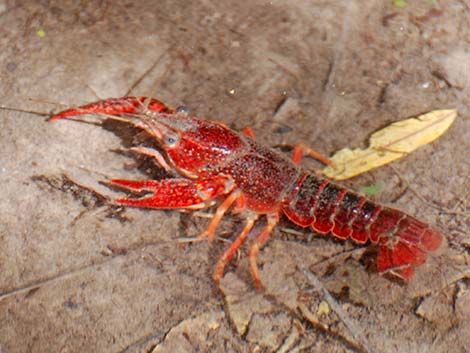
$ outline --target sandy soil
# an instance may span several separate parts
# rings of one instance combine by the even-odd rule
[[[458,108],[460,116],[445,136],[400,161],[344,183],[353,189],[383,181],[385,188],[374,200],[402,209],[435,226],[447,235],[448,247],[419,270],[415,280],[406,286],[376,275],[363,260],[363,250],[351,244],[313,236],[308,230],[294,236],[281,228],[295,228],[285,220],[262,251],[258,260],[267,292],[260,294],[253,289],[245,255],[233,261],[219,287],[211,281],[212,267],[227,243],[181,242],[182,238],[196,236],[207,224],[207,219],[177,212],[112,209],[89,189],[112,198],[121,195],[98,182],[108,177],[137,179],[157,173],[154,169],[139,171],[133,158],[116,150],[124,150],[122,139],[104,128],[67,121],[51,124],[37,114],[0,110],[0,352],[385,352],[470,352],[469,208],[470,140],[470,2],[466,1],[410,1],[402,8],[392,1],[139,1],[60,1],[0,1],[0,105],[46,113],[104,98],[127,95],[152,95],[172,106],[186,105],[197,116],[220,120],[236,128],[251,125],[260,141],[268,145],[291,144],[301,140],[327,155],[343,146],[362,147],[371,132],[402,118],[435,109]],[[314,272],[342,310],[336,311],[325,305],[327,296],[301,268]],[[225,218],[219,232],[226,237],[234,236],[243,223],[235,216]],[[319,168],[319,164],[306,160],[306,166]]]

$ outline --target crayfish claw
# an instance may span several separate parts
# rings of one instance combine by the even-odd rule
[[[69,117],[88,114],[95,114],[116,115],[142,113],[146,109],[162,113],[170,113],[175,112],[173,108],[168,107],[164,104],[156,99],[141,96],[135,97],[129,96],[131,97],[113,98],[99,101],[78,107],[66,110],[52,116],[47,121],[54,121]]]
[[[110,185],[120,186],[125,188],[136,192],[149,191],[155,190],[160,184],[160,181],[150,180],[135,181],[131,180],[114,179],[109,182]]]

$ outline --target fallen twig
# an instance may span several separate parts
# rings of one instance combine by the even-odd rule
[[[362,348],[368,353],[372,353],[374,352],[370,347],[367,340],[362,333],[362,329],[358,325],[351,321],[347,314],[346,314],[342,308],[329,292],[323,285],[313,272],[303,267],[301,270],[315,289],[317,291],[321,293],[326,301],[335,312],[351,334],[354,340],[359,343]]]

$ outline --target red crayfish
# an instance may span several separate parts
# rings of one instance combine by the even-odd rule
[[[247,129],[238,132],[217,121],[205,120],[189,116],[186,112],[170,108],[157,100],[144,97],[124,97],[96,102],[73,109],[66,110],[51,117],[51,121],[84,114],[102,114],[119,117],[143,130],[158,142],[160,149],[138,148],[134,149],[155,158],[162,167],[177,171],[181,177],[158,180],[111,180],[111,184],[139,192],[143,191],[151,193],[141,198],[123,198],[115,201],[119,205],[159,209],[200,209],[212,206],[217,199],[221,201],[208,227],[201,235],[212,241],[219,221],[233,205],[235,212],[242,214],[246,222],[242,231],[218,260],[213,276],[217,282],[223,275],[225,266],[246,238],[261,214],[266,216],[267,224],[252,243],[249,252],[250,267],[256,286],[261,289],[261,282],[256,261],[256,256],[283,214],[298,226],[311,227],[317,232],[323,234],[331,233],[339,239],[351,239],[360,244],[370,241],[378,245],[377,269],[379,273],[390,273],[405,280],[413,276],[414,268],[424,263],[429,253],[439,248],[443,239],[441,233],[413,217],[395,209],[378,205],[357,194],[323,179],[299,166],[303,154],[311,152],[301,145],[295,148],[292,160],[281,153],[257,143],[251,130]]]

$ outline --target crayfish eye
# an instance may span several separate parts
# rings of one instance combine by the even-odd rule
[[[189,114],[189,108],[185,106],[180,106],[176,108],[176,112],[179,113],[187,115]]]
[[[165,135],[163,139],[163,143],[168,146],[171,147],[175,146],[178,142],[179,139],[178,136],[170,135]]]

